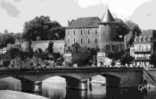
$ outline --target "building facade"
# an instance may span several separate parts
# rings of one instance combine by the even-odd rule
[[[124,49],[124,42],[117,41],[113,40],[114,36],[116,36],[116,33],[114,29],[113,30],[114,25],[118,25],[117,24],[110,11],[107,9],[103,18],[101,19],[100,19],[97,17],[91,17],[79,18],[70,22],[69,21],[69,25],[66,29],[65,36],[65,44],[67,49],[69,49],[73,44],[78,43],[81,47],[92,48],[96,48],[100,50],[102,52],[114,52],[119,51]]]
[[[94,48],[98,48],[98,23],[100,23],[100,19],[97,17],[87,17],[85,18],[79,18],[76,20],[74,20],[70,22],[68,27],[66,29],[65,42],[67,47],[69,47],[76,43],[78,43],[81,47]]]
[[[133,56],[135,60],[135,62],[134,60],[135,65],[148,66],[149,66],[151,58],[151,57],[156,51],[155,44],[156,46],[156,38],[155,34],[156,36],[156,31],[154,30],[145,30],[147,31],[143,31],[141,34],[141,35],[135,37],[134,44],[134,45],[131,49],[131,56]]]

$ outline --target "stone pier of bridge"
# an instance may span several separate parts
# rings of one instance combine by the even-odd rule
[[[42,92],[42,81],[35,81],[25,80],[21,80],[22,86],[22,91],[25,92],[33,93],[37,94],[41,94]],[[83,90],[88,90],[88,85],[89,87],[88,83],[89,84],[88,80],[84,80],[86,81],[76,81],[78,82],[72,81],[73,82],[67,81],[66,83],[67,85],[66,84],[67,88],[68,89]]]
[[[10,70],[0,71],[0,73],[1,77],[8,76],[12,76],[21,80],[22,84],[22,89],[23,91],[32,92],[41,92],[42,88],[42,81],[50,77],[57,76],[63,77],[66,79],[67,87],[69,88],[76,89],[87,90],[89,85],[88,80],[90,78],[96,75],[101,75],[105,77],[106,77],[106,86],[109,87],[137,87],[143,80],[143,71],[145,71],[141,68],[107,68],[101,67],[97,68],[93,67],[88,67],[84,68],[59,68],[40,70],[27,70],[23,71],[19,70]]]
[[[33,93],[37,94],[41,94],[42,92],[42,81],[33,81],[29,80],[22,78],[24,79],[19,79],[21,80],[21,84],[22,86],[21,87],[23,88],[21,88],[23,92]]]

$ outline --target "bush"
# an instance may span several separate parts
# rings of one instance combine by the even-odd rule
[[[73,52],[72,55],[72,63],[74,64],[78,64],[79,66],[86,65],[90,62],[89,61],[92,57],[91,51],[86,48],[82,48],[77,52]]]

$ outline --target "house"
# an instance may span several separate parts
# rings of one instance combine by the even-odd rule
[[[54,42],[53,43],[53,51],[56,53],[64,54],[64,44],[65,46],[64,40],[42,40],[38,41],[32,41],[31,46],[32,47],[34,51],[40,48],[42,51],[45,51],[48,47],[50,41]]]
[[[142,31],[141,35],[135,37],[134,44],[133,48],[130,48],[134,50],[131,50],[131,52],[132,53],[131,56],[133,56],[135,58],[135,62],[133,62],[137,65],[147,65],[151,64],[149,63],[151,59],[152,53],[153,55],[156,51],[156,30],[145,30],[143,31]]]
[[[105,13],[103,18],[101,19],[97,17],[87,17],[79,18],[70,22],[69,23],[67,28],[66,26],[65,35],[65,40],[66,50],[69,50],[72,45],[76,43],[77,43],[82,47],[91,48],[100,49],[100,51],[108,53],[110,52],[112,53],[118,51],[120,51],[124,49],[124,42],[122,41],[113,40],[114,37],[117,36],[116,30],[114,28],[115,25],[118,25],[114,18],[108,8]]]

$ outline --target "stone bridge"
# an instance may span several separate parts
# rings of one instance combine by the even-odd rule
[[[99,75],[106,77],[106,83],[107,87],[137,87],[143,80],[143,71],[145,71],[141,68],[125,68],[123,67],[117,68],[95,67],[80,67],[76,68],[66,67],[60,67],[56,68],[49,69],[25,70],[27,69],[20,70],[16,69],[10,70],[12,69],[6,70],[0,70],[0,78],[10,76],[20,79],[23,87],[32,85],[33,86],[35,85],[33,84],[41,85],[41,83],[44,80],[50,77],[55,76],[60,76],[65,78],[67,83],[67,85],[69,88],[86,89],[87,89],[88,78],[89,79],[90,79],[94,76]],[[33,83],[35,82],[40,82],[40,83]],[[25,90],[28,90],[32,88],[29,88]],[[24,91],[24,88],[23,89]]]

